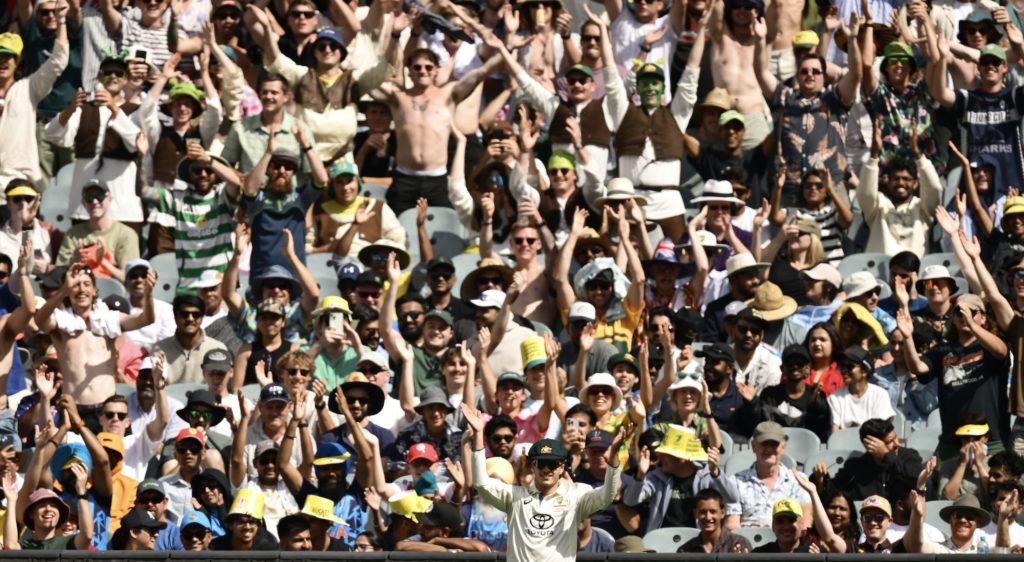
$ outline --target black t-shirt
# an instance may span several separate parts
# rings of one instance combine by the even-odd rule
[[[784,427],[804,428],[813,432],[825,443],[831,433],[831,411],[828,405],[826,398],[817,385],[807,385],[802,396],[796,399],[790,398],[783,383],[764,389],[756,402],[757,422],[770,421],[778,423]]]
[[[954,110],[967,134],[967,156],[973,160],[982,154],[996,160],[1000,164],[995,167],[993,182],[996,197],[1006,194],[1008,187],[1024,185],[1024,166],[1022,160],[1020,125],[1020,113],[1024,108],[1024,87],[1005,87],[998,92],[988,93],[977,90],[957,90]]]
[[[397,138],[393,131],[389,136],[387,141],[387,145],[383,156],[378,155],[378,151],[374,150],[367,153],[360,168],[360,174],[364,177],[379,178],[390,177],[394,158],[397,150]],[[363,131],[356,134],[354,138],[354,152],[358,152],[370,135],[370,131]]]
[[[727,169],[746,169],[749,178],[755,181],[764,175],[768,158],[763,157],[760,147],[741,151],[740,156],[730,156],[720,149],[711,147],[706,149],[702,146],[694,165],[698,172],[705,181],[711,179],[722,179],[723,172]]]
[[[685,478],[672,476],[672,488],[671,497],[663,521],[663,527],[696,527],[696,522],[692,512],[695,506],[695,497],[692,491],[695,474]]]
[[[752,553],[780,553],[781,551],[777,540],[770,543],[763,545],[752,550]],[[809,553],[810,541],[805,537],[801,537],[797,548],[791,552],[798,553]]]
[[[963,414],[969,412],[982,414],[988,419],[991,430],[990,440],[1007,442],[1009,435],[1009,425],[1007,389],[1009,372],[1009,358],[998,359],[986,350],[977,342],[965,347],[956,342],[947,342],[925,354],[920,359],[929,367],[929,373],[919,376],[919,381],[924,384],[934,377],[939,377],[939,405],[943,430],[941,441],[951,445],[958,443],[954,433]]]
[[[794,268],[785,257],[779,254],[772,262],[769,274],[768,280],[777,285],[785,295],[795,299],[800,306],[810,304],[807,294],[807,287],[802,277],[802,272]]]

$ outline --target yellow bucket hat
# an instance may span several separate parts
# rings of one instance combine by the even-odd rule
[[[345,522],[333,513],[334,504],[331,500],[315,495],[308,495],[300,513],[337,524],[348,526]]]
[[[417,514],[421,514],[426,513],[433,503],[430,499],[422,496],[415,492],[410,490],[392,496],[389,500],[389,504],[393,514],[400,515],[418,523]]]
[[[670,424],[663,439],[662,444],[654,451],[660,454],[667,454],[683,460],[696,461],[708,461],[708,456],[694,430],[680,425]]]
[[[265,500],[263,493],[258,490],[250,488],[243,488],[238,491],[232,504],[228,515],[247,515],[259,520],[263,520]]]

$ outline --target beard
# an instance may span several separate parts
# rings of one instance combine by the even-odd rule
[[[292,183],[290,179],[286,180],[278,178],[271,181],[267,184],[265,189],[272,195],[279,197],[286,195],[292,191]]]

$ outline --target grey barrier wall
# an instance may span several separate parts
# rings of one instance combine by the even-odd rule
[[[127,562],[173,561],[216,562],[239,560],[259,562],[300,561],[448,562],[505,561],[503,553],[465,553],[459,554],[441,553],[391,552],[366,553],[258,552],[216,552],[194,553],[178,551],[171,552],[79,551],[0,551],[0,560],[18,560],[28,562],[66,561]],[[614,554],[590,554],[577,556],[578,562],[625,562],[645,560],[717,562],[827,562],[831,561],[874,562],[885,560],[892,562],[938,562],[972,560],[976,556],[968,555],[872,554],[837,554],[833,555],[781,554]],[[985,559],[1022,561],[1021,555],[1000,555],[988,554]],[[535,562],[561,562],[557,561],[530,561]]]

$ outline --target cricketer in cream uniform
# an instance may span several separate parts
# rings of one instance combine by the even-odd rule
[[[613,455],[607,468],[603,485],[596,489],[584,484],[572,483],[562,479],[567,453],[560,440],[543,439],[533,444],[528,454],[536,485],[528,487],[509,485],[488,476],[484,447],[483,424],[476,412],[463,403],[463,411],[474,432],[474,449],[472,467],[475,486],[484,501],[508,514],[508,526],[507,561],[512,562],[548,562],[575,561],[577,552],[579,522],[612,504],[619,486],[620,474],[617,455]],[[622,443],[624,432],[620,431],[612,446],[613,451]]]

